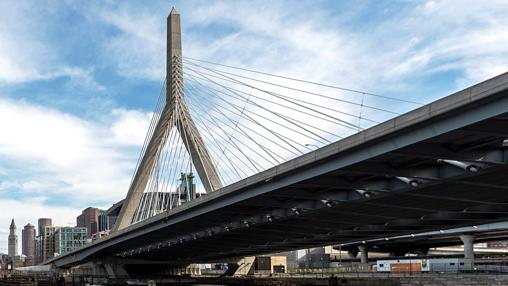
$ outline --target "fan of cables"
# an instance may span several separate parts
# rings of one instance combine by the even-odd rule
[[[219,176],[223,186],[228,185],[370,127],[421,105],[417,102],[325,84],[216,63],[184,57],[182,61],[183,65],[183,81],[184,102]],[[186,185],[190,180],[195,197],[205,192],[201,180],[194,171],[194,165],[184,142],[188,137],[185,130],[179,130],[175,127],[167,131],[155,165],[150,176],[144,195],[136,213],[134,221],[140,221],[188,201],[188,195],[183,194],[190,188]],[[150,127],[142,153],[143,154],[166,104],[165,86],[163,88]]]

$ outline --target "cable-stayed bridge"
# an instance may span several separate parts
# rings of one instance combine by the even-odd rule
[[[180,15],[173,9],[168,17],[167,74],[128,193],[122,204],[114,232],[104,239],[48,261],[58,267],[69,267],[89,261],[113,261],[118,264],[185,264],[379,238],[504,220],[508,218],[507,166],[508,158],[508,74],[504,74],[426,105],[407,99],[401,99],[211,62],[184,57],[181,46]]]

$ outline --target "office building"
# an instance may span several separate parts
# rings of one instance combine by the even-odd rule
[[[83,213],[76,218],[77,227],[83,227],[87,228],[87,238],[91,238],[93,234],[97,232],[98,231],[99,223],[99,210],[98,208],[88,207],[81,212]]]
[[[110,229],[107,215],[105,210],[99,210],[98,223],[98,225],[97,232],[101,232],[106,231]]]
[[[86,244],[87,236],[87,229],[84,227],[62,227],[55,231],[54,235],[55,245],[55,255],[61,255],[74,250]]]
[[[35,256],[35,237],[36,235],[35,226],[29,223],[29,224],[25,225],[22,231],[22,254],[26,256],[28,264],[32,263]]]
[[[43,236],[37,235],[35,239],[35,250],[34,265],[38,265],[38,264],[42,263],[43,253],[43,244],[42,237]]]
[[[38,221],[38,226],[36,235],[35,240],[35,251],[34,264],[38,264],[43,262],[45,257],[47,256],[45,250],[45,244],[46,244],[44,240],[45,228],[48,227],[52,227],[52,219],[50,218],[39,218]]]
[[[53,226],[47,226],[43,228],[42,241],[42,262],[52,258],[55,257],[55,253],[57,253],[57,249],[55,239],[55,234],[60,228],[61,227]]]
[[[38,233],[35,235],[39,235],[39,236],[43,234],[44,227],[48,226],[52,226],[52,219],[50,218],[39,218],[38,221]]]

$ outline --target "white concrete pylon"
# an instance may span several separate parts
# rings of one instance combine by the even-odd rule
[[[464,247],[464,258],[473,260],[474,258],[474,244],[475,236],[471,234],[462,234],[464,235],[460,235],[460,238],[463,243]]]
[[[156,125],[152,136],[137,170],[115,225],[114,232],[130,225],[141,200],[152,170],[158,159],[160,146],[164,146],[169,131],[173,128],[177,128],[193,164],[206,192],[212,192],[223,186],[221,182],[216,169],[211,160],[210,156],[202,138],[188,110],[184,100],[181,33],[180,20],[180,15],[173,6],[167,20],[167,33],[166,104]]]
[[[358,245],[358,248],[360,252],[360,255],[361,263],[364,264],[368,263],[368,249],[367,245]]]

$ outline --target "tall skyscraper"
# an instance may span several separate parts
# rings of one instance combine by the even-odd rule
[[[39,235],[39,236],[44,234],[44,228],[47,226],[52,226],[52,219],[50,218],[39,218],[38,221],[38,231],[37,235]]]
[[[83,213],[78,216],[77,215],[76,222],[76,226],[79,227],[84,227],[85,225],[85,219],[84,221],[85,217]]]
[[[10,232],[8,238],[8,256],[12,258],[13,260],[18,254],[18,237],[16,233],[17,228],[16,227],[14,220],[15,219],[12,219],[10,227]]]
[[[35,255],[34,262],[36,264],[43,262],[45,254],[45,242],[44,240],[45,228],[50,227],[52,227],[52,219],[50,218],[39,218],[38,221],[38,233],[36,233],[35,251]]]
[[[41,262],[43,262],[55,256],[56,249],[55,238],[55,232],[56,232],[62,227],[54,226],[48,226],[44,227],[42,235],[41,233],[42,241],[42,257],[40,261]]]
[[[26,255],[30,260],[33,260],[35,255],[35,234],[36,236],[35,226],[29,223],[29,224],[25,225],[22,231],[22,254]]]
[[[106,231],[110,229],[109,225],[108,224],[108,218],[105,210],[99,210],[98,223],[97,231]]]
[[[92,235],[98,231],[99,221],[99,210],[98,208],[88,207],[82,211],[82,214],[77,217],[77,227],[86,227],[87,229],[87,237],[91,239]]]

